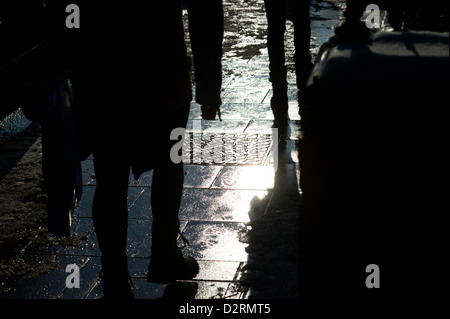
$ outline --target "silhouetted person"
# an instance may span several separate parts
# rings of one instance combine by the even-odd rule
[[[267,37],[269,58],[270,80],[272,82],[273,94],[271,101],[271,105],[275,120],[275,126],[286,126],[288,117],[287,84],[286,76],[284,38],[287,14],[287,5],[290,5],[291,18],[294,26],[294,36],[295,54],[294,59],[296,71],[296,78],[298,90],[302,89],[312,68],[311,55],[309,50],[311,33],[310,28],[310,19],[309,14],[310,0],[264,0],[265,4],[268,27]]]
[[[51,34],[59,40],[50,39],[53,64],[59,68],[71,70],[76,118],[82,119],[79,131],[90,136],[80,136],[81,144],[92,149],[97,183],[93,204],[93,220],[101,253],[104,296],[110,298],[133,298],[128,271],[126,248],[127,238],[127,193],[130,169],[137,180],[143,172],[153,169],[151,204],[153,217],[151,257],[147,280],[152,282],[165,283],[180,279],[191,279],[198,274],[198,264],[192,257],[184,257],[177,245],[179,230],[179,213],[184,177],[183,163],[172,163],[170,156],[171,147],[179,141],[169,139],[173,129],[186,127],[192,95],[190,78],[191,60],[187,55],[182,18],[182,0],[173,1],[129,2],[119,6],[108,1],[78,2],[80,10],[80,28],[65,29],[65,3],[55,2],[51,12],[56,17],[52,23],[60,28],[59,33]]]

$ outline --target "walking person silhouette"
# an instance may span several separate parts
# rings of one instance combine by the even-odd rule
[[[149,282],[166,283],[181,279],[191,279],[197,275],[199,268],[197,261],[191,257],[184,257],[177,243],[179,232],[179,214],[184,178],[183,162],[172,163],[169,152],[176,142],[169,139],[173,129],[186,127],[192,97],[190,76],[192,63],[187,54],[182,17],[182,0],[173,1],[129,2],[121,6],[105,1],[88,2],[78,1],[80,16],[79,28],[68,29],[60,26],[64,21],[59,13],[64,11],[65,1],[55,1],[49,4],[50,23],[59,27],[59,32],[48,39],[50,55],[57,68],[69,70],[73,88],[74,111],[78,120],[81,144],[93,151],[96,183],[92,212],[93,220],[101,254],[104,297],[126,299],[134,297],[128,270],[127,245],[128,212],[127,197],[130,169],[137,180],[144,172],[153,169],[153,177],[151,193],[151,206],[153,218],[151,256],[147,278]],[[221,97],[214,96],[216,102]]]

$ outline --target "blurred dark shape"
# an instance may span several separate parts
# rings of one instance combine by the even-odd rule
[[[448,6],[444,1],[434,0],[427,1],[411,0],[402,0],[392,1],[384,0],[380,2],[380,7],[389,11],[388,21],[396,31],[418,30],[441,32],[449,31],[449,17]]]
[[[76,202],[80,200],[82,195],[82,184],[80,156],[71,108],[71,85],[69,79],[61,79],[55,83],[53,95],[46,96],[41,103],[47,105],[47,119],[42,122],[42,163],[44,180],[48,198],[47,203],[48,231],[53,234],[60,236],[69,236],[71,232],[71,219],[75,206]]]
[[[446,198],[438,181],[446,164],[443,159],[446,131],[445,114],[440,105],[448,98],[449,72],[449,33],[428,21],[428,13],[440,11],[445,16],[445,10],[438,6],[429,10],[430,3],[413,1],[401,5],[386,2],[380,3],[380,7],[401,8],[406,12],[416,12],[416,18],[405,20],[403,29],[396,32],[364,32],[365,25],[360,19],[366,2],[348,0],[345,24],[336,29],[337,41],[333,39],[322,47],[312,75],[305,89],[306,102],[301,114],[304,137],[300,142],[301,189],[303,193],[300,226],[300,299],[307,305],[327,304],[348,306],[347,300],[366,308],[375,305],[381,309],[399,308],[419,302],[424,293],[434,290],[433,284],[440,282],[435,260],[438,239],[427,240],[430,230],[437,233],[435,216],[440,210],[440,199]],[[380,269],[380,289],[370,289],[364,284],[367,277],[366,266],[376,264]],[[404,30],[407,25],[421,27],[417,32]]]
[[[41,20],[45,15],[45,8],[42,1],[36,1],[28,4],[13,2],[2,3],[0,7],[0,34],[2,41],[2,49],[0,55],[0,99],[2,116],[16,108],[21,107],[27,118],[42,125],[42,168],[46,191],[48,196],[47,202],[48,232],[60,236],[70,236],[71,217],[76,201],[80,199],[82,190],[80,159],[72,113],[72,93],[70,81],[64,73],[57,74],[49,73],[48,51],[44,49],[41,43],[46,30]],[[52,55],[66,55],[58,50]]]
[[[42,1],[39,0],[25,3],[16,1],[2,1],[0,4],[0,37],[1,41],[0,58],[0,119],[21,107],[24,101],[22,97],[28,93],[24,93],[24,88],[30,88],[29,84],[30,70],[37,65],[40,57],[37,57],[37,49],[42,39],[43,28],[41,19],[43,15],[43,11]]]

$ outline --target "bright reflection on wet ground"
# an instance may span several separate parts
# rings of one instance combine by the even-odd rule
[[[273,167],[238,166],[240,167],[225,167],[220,174],[213,185],[214,188],[250,189],[254,189],[263,190],[273,187],[274,177],[274,171]]]

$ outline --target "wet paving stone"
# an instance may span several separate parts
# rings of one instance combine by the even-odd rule
[[[198,288],[197,293],[195,297],[195,299],[220,299],[225,298],[225,296],[228,290],[230,284],[225,282],[219,282],[210,281],[206,282],[199,282],[198,284]]]
[[[232,223],[195,221],[191,221],[183,231],[183,235],[190,241],[190,245],[184,248],[183,252],[199,260],[233,261],[244,261],[247,259],[247,255],[245,251],[245,245],[239,241],[239,231],[243,228],[244,224],[240,223]]]
[[[179,216],[181,220],[202,221],[222,221],[245,222],[249,221],[251,215],[255,209],[260,210],[264,208],[260,202],[264,200],[269,195],[269,191],[251,190],[234,190],[212,189],[205,190],[203,189],[186,189],[183,194],[181,207]]]
[[[140,219],[152,219],[151,200],[151,188],[146,187],[144,188],[135,188],[140,191],[138,196],[135,200],[129,207],[129,218]]]
[[[128,233],[127,250],[127,255],[134,258],[138,257],[143,258],[149,258],[151,250],[151,245],[152,231],[151,233],[152,220],[144,219],[129,219],[128,224]]]
[[[220,261],[214,260],[210,261],[210,260],[203,261],[199,261],[200,270],[198,275],[193,279],[204,281],[226,281],[230,282],[234,280],[238,269],[241,263],[232,261]]]
[[[82,169],[82,179],[83,185],[89,185],[94,182],[95,177],[94,166],[93,160],[86,160],[81,163]]]
[[[73,227],[72,236],[67,238],[63,238],[59,240],[59,244],[51,245],[53,246],[48,247],[47,252],[49,254],[55,255],[70,256],[84,256],[89,257],[96,256],[100,256],[100,252],[96,236],[94,230],[92,220],[91,218],[80,218],[79,220],[74,222],[72,226]]]
[[[273,121],[274,117],[269,103],[227,103],[223,105],[222,118],[225,119],[265,119]]]
[[[223,166],[207,165],[209,166],[203,165],[184,165],[185,176],[184,177],[184,188],[209,188],[212,184],[219,173],[223,168]]]
[[[87,297],[92,291],[99,281],[99,276],[101,269],[100,257],[93,257],[88,259],[85,263],[81,265],[77,264],[77,259],[72,263],[80,267],[80,277],[79,288],[69,288],[66,286],[62,293],[60,297],[62,299],[83,299]],[[65,272],[66,278],[71,273]],[[64,266],[64,262],[60,262],[60,266]]]
[[[77,256],[56,256],[57,269],[48,273],[41,275],[37,278],[25,279],[18,288],[5,297],[15,299],[54,299],[66,297],[72,299],[83,299],[97,280],[98,276],[100,270],[98,260],[94,262],[89,258]],[[66,285],[66,279],[73,271],[66,272],[67,265],[77,265],[80,270],[80,277],[79,288],[68,289]]]
[[[83,186],[83,193],[80,201],[77,203],[76,208],[76,216],[83,217],[91,217],[92,215],[92,204],[95,191],[95,186]]]
[[[248,123],[248,120],[240,119],[234,119],[232,120],[214,121],[196,120],[188,121],[186,128],[187,132],[199,133],[197,132],[214,133],[220,133],[224,132],[231,133],[239,133],[243,132]]]
[[[265,166],[226,166],[221,172],[212,186],[213,188],[232,189],[244,189],[265,190],[273,188],[274,174],[274,167]]]

